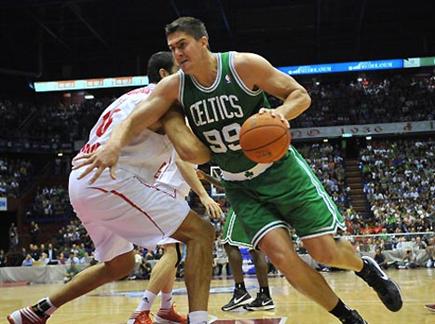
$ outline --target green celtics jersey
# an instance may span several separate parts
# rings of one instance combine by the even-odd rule
[[[180,100],[192,130],[201,141],[209,147],[213,155],[212,160],[223,170],[234,173],[242,172],[251,168],[256,164],[244,156],[239,143],[240,128],[244,121],[252,115],[258,112],[261,107],[270,107],[266,97],[261,89],[254,91],[246,87],[234,68],[234,51],[224,53],[216,53],[217,59],[217,76],[213,84],[207,88],[199,84],[194,77],[189,76],[180,71]]]

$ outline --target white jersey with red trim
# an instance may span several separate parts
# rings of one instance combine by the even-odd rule
[[[157,184],[163,184],[172,188],[176,189],[179,194],[183,197],[185,197],[189,194],[190,186],[186,182],[184,178],[178,168],[176,164],[176,152],[177,151],[173,150],[171,159],[171,163],[161,169],[158,175],[156,180]]]
[[[122,149],[118,160],[117,169],[123,169],[143,179],[148,183],[153,183],[161,172],[158,170],[170,164],[174,149],[172,144],[166,136],[158,134],[146,128],[135,140]],[[108,141],[114,128],[122,122],[131,113],[138,103],[146,99],[152,91],[155,85],[151,84],[146,87],[139,88],[131,91],[121,96],[105,109],[98,121],[92,129],[90,133],[88,141],[80,152],[85,153],[93,152]]]

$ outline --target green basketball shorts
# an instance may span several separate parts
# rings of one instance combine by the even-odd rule
[[[282,227],[292,227],[296,230],[296,234],[302,239],[310,238],[327,234],[334,234],[338,228],[345,229],[344,220],[337,207],[307,163],[292,146],[286,155],[263,173],[250,180],[238,181],[224,181],[227,197],[232,207],[236,212],[251,243],[255,248],[266,233],[275,228]]]
[[[227,213],[224,225],[222,237],[222,243],[227,244],[234,246],[241,247],[246,247],[250,249],[253,249],[251,242],[242,225],[239,218],[231,207]]]

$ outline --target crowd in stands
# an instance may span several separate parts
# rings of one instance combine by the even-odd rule
[[[51,104],[31,102],[16,102],[9,100],[0,100],[0,123],[1,127],[4,131],[0,136],[4,138],[23,138],[40,139],[52,142],[70,142],[79,139],[85,139],[88,135],[89,130],[90,130],[105,106],[114,98],[106,98],[101,100],[89,101],[84,101],[80,104],[64,104],[57,102]]]
[[[28,219],[49,218],[57,217],[65,215],[66,211],[71,208],[70,206],[68,194],[67,190],[62,186],[54,186],[52,187],[48,187],[38,188],[32,204],[31,210],[28,211],[27,216]]]
[[[0,197],[15,197],[19,196],[21,188],[27,184],[31,179],[33,171],[32,165],[30,161],[22,159],[11,159],[4,157],[0,157]]]
[[[416,77],[397,74],[385,79],[366,78],[348,83],[344,81],[328,82],[316,82],[306,87],[312,99],[311,107],[303,115],[292,121],[292,127],[297,128],[340,125],[382,123],[427,120],[435,120],[435,76]]]
[[[370,204],[375,222],[384,226],[388,232],[424,232],[432,229],[435,215],[435,179],[434,175],[435,161],[435,141],[430,138],[424,141],[413,139],[387,140],[372,141],[361,152],[361,168],[364,178],[364,191]]]
[[[435,75],[417,76],[396,74],[387,78],[380,78],[375,73],[374,76],[352,81],[342,81],[328,80],[320,82],[315,82],[305,85],[312,98],[311,108],[301,116],[291,122],[293,128],[304,127],[394,122],[405,121],[434,120],[435,116],[433,108],[435,104]],[[91,128],[104,108],[112,101],[112,96],[96,100],[86,100],[81,103],[68,104],[56,102],[50,104],[31,102],[22,102],[0,99],[0,125],[3,131],[0,138],[17,138],[42,139],[49,142],[69,142],[86,139]],[[279,104],[275,98],[269,98],[273,107]]]
[[[328,193],[342,212],[344,212],[350,207],[349,196],[348,194],[350,190],[345,181],[345,173],[343,153],[342,152],[338,145],[334,145],[327,143],[317,144],[312,144],[296,145],[297,149],[305,158],[307,162],[314,171]]]

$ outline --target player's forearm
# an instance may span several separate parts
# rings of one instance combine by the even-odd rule
[[[277,107],[276,110],[289,120],[294,119],[300,115],[306,110],[308,109],[311,103],[311,99],[309,95],[305,89],[301,88],[293,91],[290,94],[286,99],[281,106]]]
[[[221,189],[223,189],[223,186],[220,180],[216,179],[216,178],[205,173],[203,173],[203,175],[206,181],[218,188]]]
[[[192,164],[188,162],[182,160],[178,158],[176,161],[177,166],[186,182],[191,188],[199,197],[203,197],[208,196],[208,194],[204,187],[198,178],[196,174],[196,171]]]
[[[183,115],[175,111],[169,111],[162,119],[163,128],[182,160],[197,164],[203,164],[209,162],[211,158],[211,152],[192,132],[185,123]]]
[[[128,118],[114,128],[108,142],[112,148],[114,150],[119,152],[123,147],[127,145],[137,136],[138,136],[143,129],[136,126],[136,129],[130,118]]]

